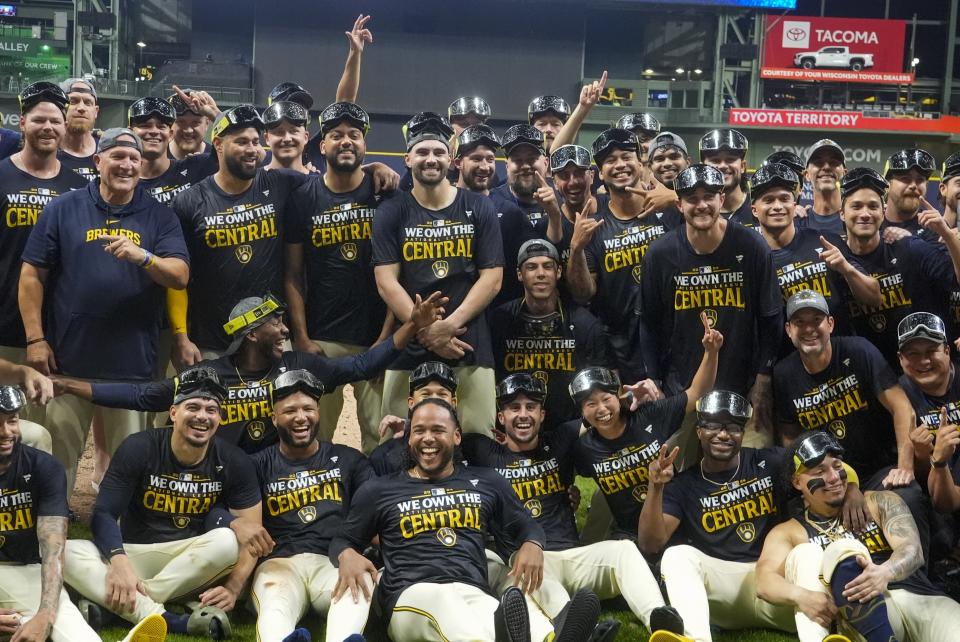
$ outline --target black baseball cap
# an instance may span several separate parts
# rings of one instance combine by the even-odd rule
[[[702,161],[707,154],[720,151],[731,151],[744,158],[748,150],[748,140],[742,133],[734,129],[716,129],[709,132],[702,137],[699,142],[700,157]]]
[[[933,174],[936,168],[936,163],[934,158],[930,153],[918,148],[911,148],[897,151],[887,159],[884,168],[884,178],[888,180],[893,174],[905,172],[915,168],[928,179]]]
[[[782,163],[767,163],[758,168],[750,180],[750,198],[755,202],[765,193],[776,187],[786,188],[795,195],[800,187],[800,179],[793,169]]]
[[[577,372],[568,387],[568,391],[575,404],[579,407],[586,398],[596,389],[602,390],[616,395],[620,392],[621,383],[618,374],[610,369],[599,367],[590,367]]]
[[[171,125],[176,119],[177,114],[175,109],[171,103],[163,98],[155,97],[144,97],[134,102],[128,110],[128,125],[132,125],[138,122],[148,120],[152,117],[156,117],[163,122]]]
[[[743,426],[752,415],[752,408],[747,399],[737,393],[721,390],[713,390],[696,401],[697,423],[705,423],[714,421],[735,423]]]
[[[635,133],[643,132],[649,137],[653,137],[660,133],[661,129],[661,124],[655,117],[648,113],[631,113],[623,116],[615,123],[616,128],[629,130]]]
[[[839,158],[841,166],[845,164],[845,156],[843,148],[836,142],[831,139],[820,139],[813,144],[809,149],[804,167],[808,166],[816,154],[822,150],[830,151],[833,155]]]
[[[556,172],[560,171],[570,164],[572,164],[581,169],[590,169],[592,162],[591,151],[579,145],[572,144],[568,144],[559,147],[550,154],[550,166],[551,172]]]
[[[523,124],[516,124],[507,129],[502,138],[502,145],[506,154],[509,156],[513,150],[522,145],[527,145],[532,147],[542,155],[546,155],[546,151],[544,145],[544,134],[531,125]]]
[[[602,164],[604,159],[615,149],[632,151],[639,155],[640,151],[640,144],[636,134],[629,130],[620,128],[611,128],[602,132],[592,143],[592,150],[594,161],[599,167]]]
[[[459,158],[467,154],[477,147],[482,146],[486,146],[495,153],[501,148],[501,141],[493,129],[485,124],[479,124],[464,128],[456,138],[456,148],[455,157]]]
[[[340,123],[345,121],[363,132],[364,136],[367,134],[370,128],[370,119],[368,113],[360,106],[352,102],[340,101],[329,105],[320,113],[320,130],[322,134],[325,134]]]
[[[886,192],[889,187],[887,180],[877,172],[871,168],[865,167],[858,167],[850,170],[843,176],[840,183],[841,191],[841,195],[844,199],[854,192],[862,188],[868,188],[878,193],[881,197],[885,197]]]
[[[284,372],[277,376],[272,385],[271,394],[271,403],[275,404],[278,401],[297,392],[302,392],[318,401],[325,391],[324,385],[317,377],[307,370],[303,369],[297,369]]]
[[[278,101],[289,101],[299,104],[309,110],[312,106],[314,101],[311,95],[305,88],[298,84],[293,82],[284,82],[275,86],[271,91],[267,99],[267,105],[269,106]]]
[[[521,245],[518,252],[517,265],[519,267],[530,258],[545,256],[551,258],[560,266],[560,256],[555,246],[547,240],[541,239],[529,239]]]
[[[561,97],[553,95],[545,95],[534,98],[528,105],[528,123],[531,124],[538,118],[548,113],[552,113],[559,117],[565,123],[571,112],[569,104]]]
[[[31,84],[24,88],[18,95],[18,100],[20,107],[21,114],[25,113],[30,107],[40,102],[50,102],[57,106],[61,111],[65,110],[68,102],[68,99],[61,87],[51,82],[40,81]]]
[[[416,390],[422,387],[431,381],[435,381],[455,395],[459,383],[457,374],[451,367],[444,363],[436,361],[429,361],[419,364],[409,377],[409,393],[411,397]]]
[[[306,126],[309,122],[309,112],[301,104],[288,100],[274,101],[263,113],[262,118],[266,129],[271,129],[281,124],[284,120],[295,125],[302,126]]]
[[[702,187],[709,191],[718,193],[724,191],[724,178],[722,173],[714,167],[703,164],[694,164],[681,171],[674,181],[675,190],[678,195],[682,195],[694,192],[698,187]]]
[[[226,397],[227,391],[218,373],[212,368],[208,366],[196,366],[185,370],[175,377],[174,382],[175,389],[173,403],[176,405],[193,398],[206,398],[222,403]]]
[[[502,407],[513,400],[521,394],[538,403],[542,403],[546,396],[546,389],[541,381],[526,373],[515,373],[506,377],[496,385],[496,400],[498,407]]]
[[[478,116],[483,122],[492,115],[491,109],[487,102],[481,97],[461,97],[452,102],[448,108],[448,118],[452,121],[455,117],[468,115],[472,114]]]
[[[253,127],[262,133],[265,129],[265,125],[260,114],[253,105],[244,104],[236,106],[221,113],[212,126],[212,138],[220,137],[235,130]]]
[[[778,163],[786,166],[795,172],[799,179],[803,174],[806,166],[798,155],[788,150],[781,150],[773,153],[766,157],[763,162],[764,165]]]

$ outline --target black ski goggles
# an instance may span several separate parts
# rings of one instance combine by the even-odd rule
[[[448,109],[448,116],[451,121],[455,118],[463,116],[474,115],[484,121],[491,116],[491,109],[485,100],[479,97],[461,97],[451,103]]]
[[[578,406],[596,389],[600,389],[615,395],[619,393],[621,386],[619,375],[608,368],[593,367],[579,371],[568,386],[568,391],[574,403]]]
[[[902,349],[906,343],[915,339],[925,339],[943,344],[947,344],[947,334],[944,322],[935,314],[924,312],[916,312],[908,315],[901,320],[897,327],[898,341],[898,348]]]
[[[522,317],[524,337],[533,338],[549,338],[558,336],[562,328],[563,319],[561,313],[556,311],[544,317]]]
[[[280,400],[297,392],[301,392],[318,401],[324,393],[325,389],[321,381],[309,371],[301,369],[287,371],[279,375],[273,382],[271,394],[271,403],[275,404]]]
[[[435,133],[447,139],[453,136],[454,132],[451,126],[445,117],[434,112],[420,112],[412,117],[402,128],[405,140],[408,140],[424,132]]]
[[[222,403],[227,395],[227,391],[216,371],[212,368],[203,366],[188,369],[179,374],[174,380],[175,388],[173,404],[178,404],[188,399],[197,398],[206,398]]]
[[[53,83],[44,81],[40,81],[31,84],[24,88],[18,96],[18,100],[21,112],[38,102],[46,101],[54,103],[60,110],[65,110],[68,102],[68,98],[62,89],[57,85]]]
[[[491,149],[495,154],[501,147],[501,141],[493,129],[486,125],[481,124],[468,127],[462,130],[456,140],[456,152],[455,157],[460,158],[474,149],[479,146],[485,146]]]
[[[347,122],[351,125],[362,131],[365,137],[370,128],[370,118],[366,111],[357,104],[350,102],[341,101],[330,104],[320,113],[320,129],[321,133],[325,134],[342,122]]]
[[[548,113],[553,113],[558,116],[561,120],[566,121],[571,112],[569,105],[562,97],[551,95],[535,97],[528,105],[528,121],[531,125],[538,118]]]
[[[496,396],[497,404],[501,407],[512,401],[521,394],[538,403],[542,403],[546,396],[546,389],[541,381],[526,373],[517,373],[508,376],[498,383],[496,387]]]
[[[306,126],[309,122],[309,112],[300,104],[286,100],[273,102],[263,113],[262,119],[266,129],[271,129],[281,124],[284,120],[297,126]]]
[[[942,166],[942,180],[945,180],[954,176],[960,175],[960,152],[957,152],[947,157]]]
[[[162,122],[170,125],[176,120],[177,112],[171,103],[164,99],[156,97],[146,97],[138,100],[132,104],[128,110],[128,125],[132,125],[156,117]]]
[[[553,152],[550,157],[550,166],[551,172],[558,172],[562,170],[572,163],[572,164],[581,169],[588,170],[592,164],[591,152],[585,148],[581,146],[573,144],[568,144],[560,147]]]
[[[877,172],[871,168],[863,167],[858,167],[850,170],[841,178],[841,195],[844,199],[857,190],[864,188],[868,188],[878,193],[881,197],[885,196],[886,192],[889,187],[887,180]]]
[[[409,392],[411,397],[417,389],[422,387],[431,381],[436,381],[452,393],[456,393],[458,385],[458,377],[453,369],[449,366],[441,362],[433,361],[429,361],[421,364],[411,373],[409,380]]]
[[[544,146],[544,137],[542,132],[531,125],[521,124],[510,126],[506,131],[502,139],[502,145],[507,155],[520,145],[528,145],[534,148],[542,154],[546,154]]]
[[[743,134],[734,129],[716,129],[709,132],[700,139],[699,144],[700,155],[702,161],[706,154],[722,151],[729,151],[744,157],[748,150],[748,140]]]
[[[750,180],[750,197],[754,202],[769,190],[779,187],[785,188],[796,195],[800,185],[799,177],[790,167],[781,163],[768,163],[758,168]]]
[[[288,101],[296,103],[309,110],[313,105],[313,99],[310,93],[303,87],[297,83],[289,82],[284,82],[274,87],[269,95],[267,99],[267,105],[269,106],[276,102],[283,101]]]
[[[793,456],[794,472],[798,472],[818,466],[828,454],[842,458],[844,454],[844,449],[834,437],[825,431],[816,431],[800,438],[800,442],[797,446]]]
[[[884,167],[884,178],[889,180],[893,173],[905,172],[915,168],[927,178],[932,175],[936,168],[936,163],[934,157],[929,153],[921,149],[913,148],[898,151],[888,158]]]
[[[771,164],[779,164],[784,165],[794,171],[798,177],[802,176],[805,170],[805,165],[798,155],[792,152],[782,150],[770,154],[764,161],[764,165]]]
[[[216,138],[237,129],[254,128],[259,132],[263,132],[265,128],[264,122],[260,114],[253,105],[240,105],[223,112],[214,124],[212,130],[212,138]]]
[[[648,138],[652,138],[661,132],[661,124],[653,115],[646,113],[633,113],[622,116],[616,123],[615,127],[621,129],[625,129],[639,134],[641,132],[647,135]]]
[[[192,113],[199,116],[200,114],[195,111],[192,105],[183,100],[183,98],[178,94],[174,94],[169,100],[175,111],[177,118],[188,113]],[[191,90],[183,90],[185,94],[189,96],[191,94]]]
[[[16,386],[5,385],[0,387],[0,412],[8,414],[17,413],[20,409],[26,405],[26,397],[20,388]]]
[[[706,394],[696,401],[696,408],[698,424],[731,423],[742,426],[752,417],[753,411],[748,401],[741,395],[729,391],[717,390]]]
[[[628,151],[632,151],[639,154],[640,144],[636,134],[629,130],[618,128],[612,128],[604,131],[592,142],[592,152],[594,160],[598,166],[602,164],[603,160],[615,149]]]
[[[674,181],[674,188],[678,195],[693,193],[699,186],[710,192],[721,193],[724,188],[724,178],[722,173],[714,167],[702,164],[694,164],[683,170]]]

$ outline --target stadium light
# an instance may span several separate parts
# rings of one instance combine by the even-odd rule
[[[702,70],[699,68],[697,68],[693,70],[693,73],[697,75],[698,75],[702,74]]]
[[[678,74],[682,74],[686,71],[683,69],[685,68],[679,67],[674,71]]]
[[[147,46],[145,42],[141,41],[136,42],[136,46],[140,48],[144,48]]]
[[[914,57],[911,62],[911,66],[914,67],[915,67],[920,63],[920,59],[916,57]]]
[[[646,75],[650,75],[654,74],[654,70],[650,68],[646,68],[643,73]]]

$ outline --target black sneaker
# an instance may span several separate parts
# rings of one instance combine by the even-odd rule
[[[682,618],[676,609],[671,606],[661,606],[654,609],[650,615],[650,633],[661,630],[666,631],[679,635],[684,634],[684,624]]]
[[[495,619],[496,637],[497,642],[530,642],[530,624],[526,601],[523,593],[518,587],[510,587],[501,595],[500,604],[494,615]]]
[[[618,620],[608,619],[599,622],[586,642],[612,642],[615,640],[621,624]]]
[[[588,639],[596,627],[601,608],[599,599],[592,591],[581,589],[575,593],[571,599],[554,620],[554,642],[582,642]]]
[[[103,627],[104,621],[103,613],[99,605],[85,598],[78,599],[77,607],[88,626],[96,632],[99,633]]]

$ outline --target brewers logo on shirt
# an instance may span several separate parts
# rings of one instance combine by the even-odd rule
[[[246,430],[250,438],[255,441],[261,440],[266,435],[266,425],[263,419],[269,417],[272,411],[270,396],[272,381],[251,381],[227,387],[227,397],[221,405],[221,411],[224,424],[247,422]]]
[[[396,507],[399,512],[399,531],[404,539],[412,539],[424,533],[433,532],[444,546],[452,546],[456,544],[456,530],[463,529],[482,531],[481,515],[482,497],[480,493],[456,489],[431,488],[417,496],[397,503]]]
[[[545,460],[536,460],[529,458],[522,458],[512,462],[503,467],[496,467],[497,472],[508,481],[521,502],[525,502],[525,506],[533,517],[539,517],[542,510],[541,503],[535,498],[558,493],[566,493],[567,488],[560,476],[560,465],[555,456]]]
[[[882,302],[880,307],[867,306],[851,299],[849,303],[851,318],[868,317],[871,327],[877,332],[881,332],[886,328],[887,319],[883,311],[891,310],[899,308],[912,308],[913,302],[904,290],[905,286],[902,273],[887,274],[882,272],[869,275],[878,281],[881,289]]]
[[[628,446],[598,462],[592,464],[595,475],[595,480],[603,493],[608,496],[625,490],[629,490],[637,502],[641,503],[645,501],[649,477],[648,464],[656,458],[661,446],[660,441],[655,439],[650,444]]]

